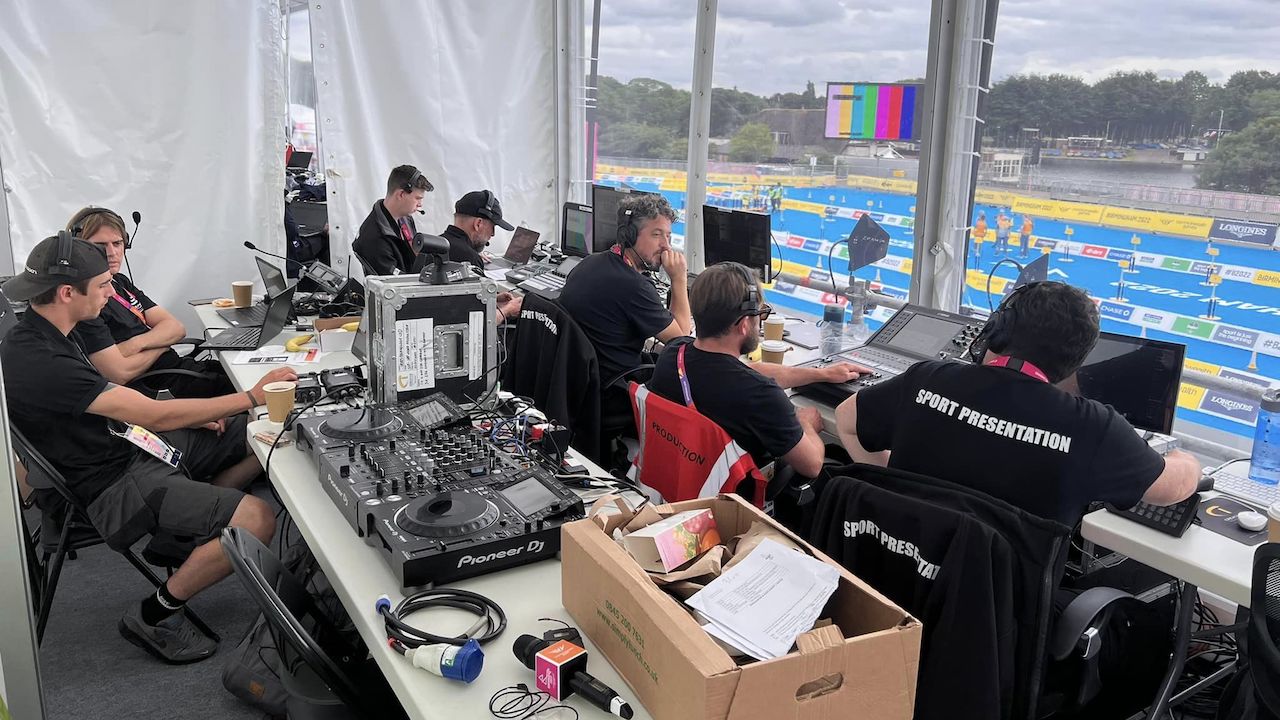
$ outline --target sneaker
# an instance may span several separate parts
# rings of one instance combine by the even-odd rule
[[[124,638],[168,664],[186,664],[202,661],[216,653],[217,643],[199,632],[190,622],[182,611],[173,614],[155,626],[146,624],[141,617],[141,604],[137,604],[124,614],[119,623],[119,631]]]

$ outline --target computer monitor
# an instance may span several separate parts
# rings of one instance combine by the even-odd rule
[[[310,164],[313,157],[313,153],[309,151],[294,151],[291,155],[289,160],[286,165],[287,169],[305,170]]]
[[[769,214],[736,210],[730,210],[708,205],[703,205],[703,238],[706,266],[727,261],[738,262],[760,273],[762,277],[768,277],[771,261],[771,218]]]
[[[593,202],[591,252],[605,252],[617,242],[618,209],[620,202],[631,194],[641,192],[623,188],[615,188],[593,184],[592,193]]]
[[[1185,352],[1184,344],[1118,334],[1103,331],[1097,344],[1074,375],[1061,382],[1058,386],[1073,393],[1111,406],[1136,428],[1166,434],[1171,432],[1176,407]]]
[[[593,224],[593,210],[592,206],[569,202],[564,204],[562,212],[561,233],[561,250],[564,255],[575,257],[585,257],[592,252]]]

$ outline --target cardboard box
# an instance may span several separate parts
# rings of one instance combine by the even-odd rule
[[[669,572],[722,542],[710,509],[681,512],[628,534],[622,539],[626,548],[643,569],[654,572]]]
[[[908,719],[912,717],[922,624],[843,568],[839,585],[823,614],[835,624],[800,636],[797,651],[780,658],[739,666],[702,630],[685,608],[655,585],[632,557],[589,518],[562,526],[562,602],[574,620],[621,675],[636,698],[656,720],[837,720],[845,718]],[[681,511],[711,508],[721,535],[726,539],[746,531],[754,520],[766,522],[798,542],[818,558],[834,566],[840,566],[736,496],[721,496],[666,505],[661,510]]]

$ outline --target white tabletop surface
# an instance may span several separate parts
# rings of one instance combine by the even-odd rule
[[[374,612],[375,601],[385,593],[395,604],[405,596],[383,553],[366,544],[355,534],[318,482],[317,466],[310,456],[291,445],[273,452],[269,470],[270,479],[288,510],[291,519],[306,540],[384,674],[411,718],[447,719],[488,717],[488,698],[500,689],[519,683],[533,684],[533,674],[514,658],[512,644],[521,633],[539,635],[556,624],[539,622],[539,618],[554,618],[573,623],[561,602],[561,576],[559,560],[544,561],[449,584],[487,596],[499,604],[507,614],[508,626],[501,636],[482,647],[486,656],[481,677],[469,685],[447,680],[415,668],[388,647],[381,617]],[[408,621],[438,634],[452,634],[466,630],[475,620],[474,615],[446,608],[414,613]],[[632,705],[636,718],[651,718],[589,639],[584,638],[591,658],[588,670]],[[223,362],[237,388],[250,387],[275,365],[233,365]],[[323,355],[319,362],[296,367],[303,372],[329,367],[343,367],[357,362],[349,352]],[[605,714],[576,696],[567,700],[587,718]],[[198,308],[198,314],[207,327],[226,326],[208,306]],[[264,463],[268,446],[251,438],[249,442]],[[574,457],[594,474],[606,474],[586,458]],[[251,423],[250,434],[266,425],[264,420]],[[289,330],[280,337],[282,342],[298,332]]]

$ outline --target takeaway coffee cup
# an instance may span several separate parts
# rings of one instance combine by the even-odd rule
[[[762,357],[763,361],[778,364],[782,364],[784,354],[791,349],[789,345],[781,340],[766,340],[761,343]]]
[[[785,320],[780,317],[775,317],[771,316],[764,321],[764,334],[765,340],[772,341],[779,341],[783,340],[785,324]]]
[[[1267,510],[1269,534],[1269,542],[1276,543],[1280,543],[1280,502],[1275,502]]]
[[[249,307],[253,304],[252,295],[253,284],[252,281],[241,280],[232,282],[232,294],[234,306],[238,308],[245,308]]]
[[[289,381],[278,381],[263,386],[270,422],[283,424],[287,419],[295,404],[296,383]]]

